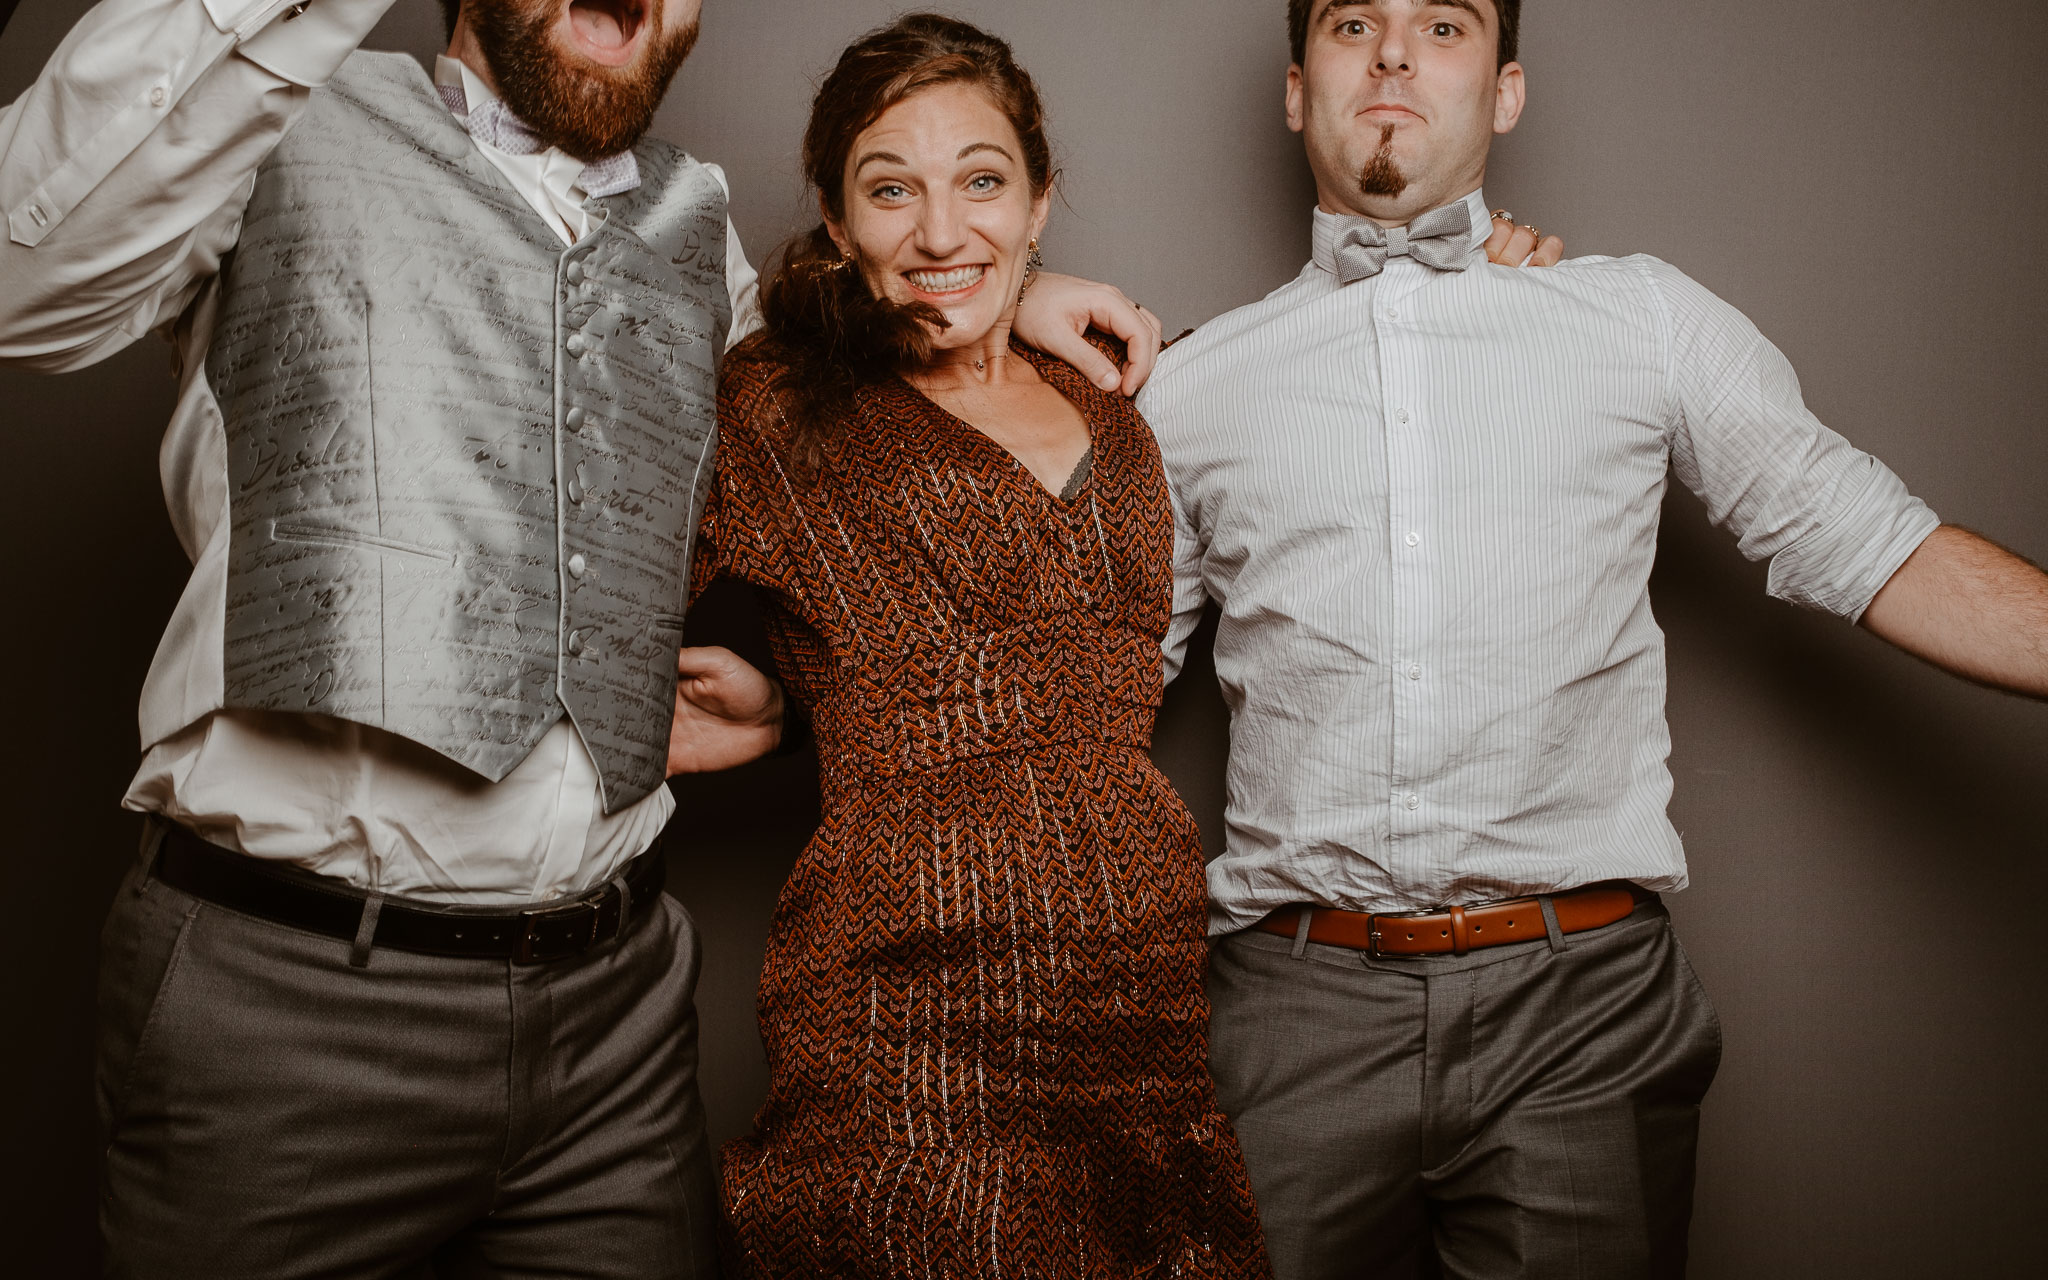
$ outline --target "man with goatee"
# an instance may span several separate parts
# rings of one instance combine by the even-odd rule
[[[1492,145],[1521,119],[1526,79],[1516,51],[1522,0],[1289,0],[1286,111],[1316,178],[1311,260],[1293,281],[1177,343],[1144,394],[1182,517],[1174,649],[1214,599],[1216,672],[1232,714],[1226,849],[1211,865],[1211,1071],[1237,1130],[1278,1280],[1683,1277],[1686,1265],[1700,1104],[1720,1062],[1720,1026],[1657,896],[1687,885],[1685,853],[1670,819],[1664,647],[1647,591],[1670,478],[1694,491],[1749,558],[1769,560],[1773,596],[1834,614],[1967,679],[2048,699],[2048,574],[1970,532],[1940,523],[1893,472],[1813,417],[1789,362],[1746,318],[1668,264],[1646,257],[1576,259],[1539,273],[1495,269],[1479,250],[1491,219],[1482,190]]]
[[[194,571],[149,673],[140,713],[144,759],[125,802],[150,816],[142,858],[118,896],[104,937],[98,1089],[107,1135],[103,1221],[109,1275],[206,1278],[398,1275],[431,1259],[447,1274],[699,1277],[714,1268],[709,1157],[695,1078],[695,932],[661,885],[669,774],[739,764],[778,743],[780,691],[722,650],[680,649],[686,566],[711,462],[715,381],[724,346],[753,324],[754,278],[731,232],[721,172],[643,134],[696,33],[699,0],[446,0],[452,44],[431,78],[407,56],[354,51],[392,0],[108,0],[83,18],[27,94],[0,114],[0,360],[47,371],[81,368],[158,328],[175,344],[181,396],[161,451],[166,498]],[[1134,338],[1133,386],[1157,336],[1111,289],[1047,280],[1019,330],[1113,384],[1118,374],[1078,338],[1089,314]]]

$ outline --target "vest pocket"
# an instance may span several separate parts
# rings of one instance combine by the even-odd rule
[[[273,521],[271,529],[273,541],[361,549],[417,557],[450,567],[457,566],[460,557],[454,552],[434,547],[341,528]]]

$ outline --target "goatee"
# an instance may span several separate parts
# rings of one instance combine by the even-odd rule
[[[551,33],[560,10],[549,0],[467,0],[465,12],[504,103],[542,140],[587,163],[629,149],[646,133],[673,77],[695,43],[699,24],[663,36],[661,0],[649,0],[641,21],[649,28],[649,45],[631,65],[611,69],[580,59],[557,44]]]
[[[1372,197],[1397,197],[1404,192],[1409,181],[1402,172],[1394,156],[1392,141],[1395,130],[1394,125],[1385,125],[1383,130],[1379,148],[1368,162],[1359,179],[1359,186],[1364,195]]]

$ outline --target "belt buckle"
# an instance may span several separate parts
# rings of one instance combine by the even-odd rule
[[[1427,909],[1399,912],[1378,912],[1369,914],[1368,956],[1375,959],[1396,958],[1410,958],[1417,953],[1401,952],[1386,952],[1380,949],[1381,932],[1380,921],[1387,920],[1419,919],[1442,914],[1447,911],[1447,906]]]
[[[513,958],[517,964],[528,965],[560,959],[584,951],[598,940],[600,918],[599,901],[586,899],[550,908],[520,912],[520,932],[514,948]],[[583,931],[572,924],[579,913],[588,913],[588,936],[579,936]],[[567,926],[559,932],[549,926]]]

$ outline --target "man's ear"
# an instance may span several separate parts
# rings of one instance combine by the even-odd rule
[[[1523,69],[1519,63],[1510,63],[1502,68],[1498,76],[1493,127],[1494,134],[1505,135],[1515,128],[1526,104],[1526,87]]]
[[[1291,64],[1288,71],[1285,98],[1286,121],[1290,130],[1299,133],[1304,129],[1304,77],[1300,64]]]

